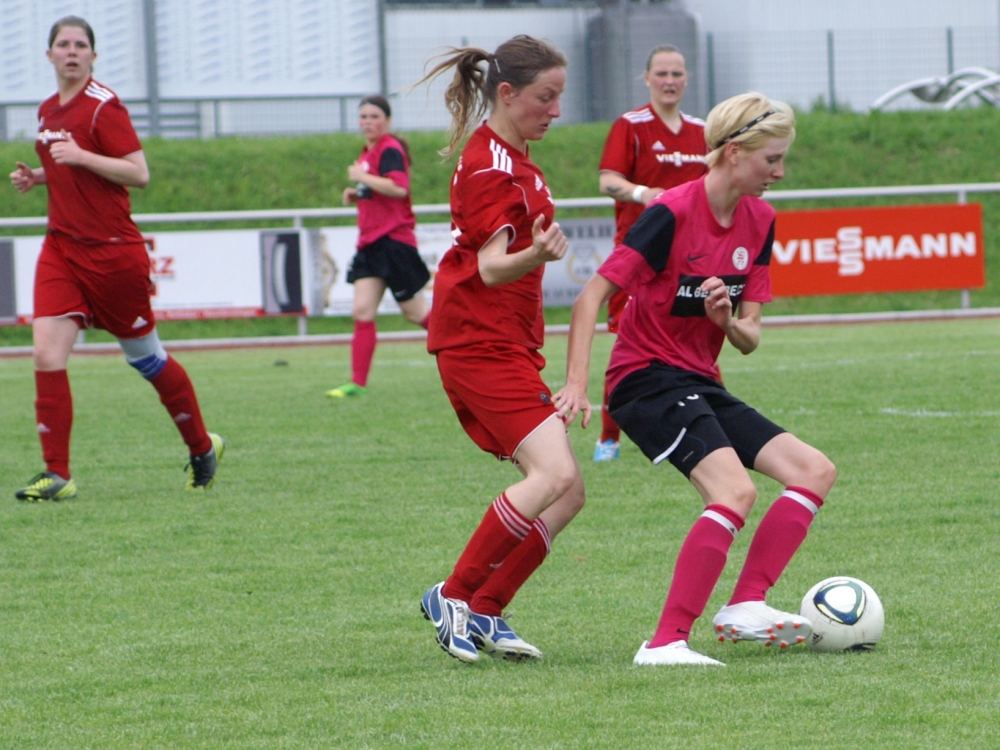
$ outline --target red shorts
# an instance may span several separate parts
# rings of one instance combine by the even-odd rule
[[[95,245],[80,243],[62,234],[49,233],[45,238],[36,268],[34,287],[34,317],[77,317],[80,328],[96,327],[107,330],[118,338],[137,338],[150,333],[156,325],[150,302],[151,287],[149,258],[145,243],[122,243]]]
[[[628,294],[622,290],[618,290],[608,299],[608,331],[612,333],[617,333],[621,316],[625,309],[630,298]]]
[[[557,413],[550,390],[539,375],[546,362],[538,351],[499,342],[444,350],[437,352],[437,361],[444,388],[465,431],[480,448],[502,460],[512,457],[522,442],[545,421]]]

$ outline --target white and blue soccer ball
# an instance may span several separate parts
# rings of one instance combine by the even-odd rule
[[[884,627],[884,609],[878,596],[868,584],[855,578],[840,576],[825,579],[813,586],[802,600],[799,614],[808,619],[812,625],[812,635],[808,644],[813,651],[830,652],[853,650],[870,650],[874,648],[882,635]]]

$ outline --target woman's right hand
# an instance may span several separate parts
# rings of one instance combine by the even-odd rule
[[[592,416],[592,407],[586,392],[586,385],[578,386],[568,382],[564,387],[554,394],[553,401],[564,424],[568,427],[575,419],[578,413],[583,413],[582,424],[583,428],[587,428]]]
[[[34,187],[36,183],[34,172],[31,167],[21,162],[16,162],[17,170],[9,174],[13,185],[19,192],[25,193]]]
[[[358,192],[356,188],[352,187],[348,187],[343,191],[342,200],[344,205],[348,206],[353,205],[358,203]]]

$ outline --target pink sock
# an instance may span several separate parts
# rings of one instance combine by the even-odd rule
[[[36,399],[35,403],[37,427],[47,471],[55,473],[64,479],[69,479],[70,438],[73,419],[73,404],[67,370],[56,371],[35,371],[36,391]]]
[[[169,413],[188,448],[191,455],[200,455],[212,449],[212,444],[204,425],[198,401],[192,382],[183,367],[169,355],[167,361],[160,373],[150,381],[158,393],[161,401]]]
[[[356,321],[354,331],[351,350],[352,356],[352,382],[366,388],[377,340],[375,321]]]
[[[519,513],[510,503],[505,494],[501,494],[490,506],[459,559],[452,574],[445,583],[443,590],[444,596],[470,602],[477,591],[531,531],[532,522]]]
[[[681,548],[665,605],[655,634],[649,643],[650,648],[660,647],[679,640],[688,640],[694,621],[701,616],[726,563],[728,553],[737,533],[744,526],[744,520],[734,511],[722,505],[714,504],[708,507],[692,527]]]
[[[801,487],[787,487],[784,492],[772,505],[762,519],[751,542],[747,557],[730,600],[730,604],[748,601],[764,601],[766,593],[776,582],[806,537],[810,525],[823,501],[816,493]]]
[[[507,555],[502,564],[475,593],[469,604],[472,611],[482,615],[502,616],[504,610],[524,583],[542,563],[550,551],[551,543],[549,532],[545,523],[539,518],[534,521],[531,533]]]

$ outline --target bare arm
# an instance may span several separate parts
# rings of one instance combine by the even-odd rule
[[[594,274],[574,302],[568,343],[566,384],[554,395],[554,402],[567,425],[573,422],[578,412],[583,411],[582,427],[586,428],[592,416],[592,410],[587,393],[591,350],[598,314],[601,307],[619,288],[600,274]]]
[[[742,301],[738,318],[733,316],[732,302],[724,282],[717,277],[712,277],[703,282],[701,289],[709,293],[705,300],[705,308],[707,317],[724,331],[729,342],[743,354],[750,354],[758,347],[760,340],[762,303]]]
[[[600,192],[613,198],[618,202],[637,202],[646,205],[664,191],[662,188],[644,186],[645,190],[640,193],[640,200],[636,201],[634,194],[639,185],[630,181],[619,173],[608,171],[602,171],[599,176]]]
[[[501,231],[482,247],[478,254],[478,265],[480,275],[487,286],[491,287],[514,281],[547,262],[561,259],[568,249],[568,241],[562,232],[557,222],[553,222],[548,229],[542,230],[544,215],[538,215],[532,228],[533,241],[531,246],[515,253],[507,254],[509,231]]]
[[[106,156],[85,150],[70,136],[68,140],[55,142],[50,147],[50,154],[57,164],[83,167],[118,185],[143,188],[149,183],[149,172],[143,151],[137,151],[119,158]]]
[[[401,199],[406,197],[409,193],[408,189],[398,185],[389,177],[375,175],[365,171],[358,161],[348,167],[348,176],[350,180],[367,185],[375,192],[393,198]]]

